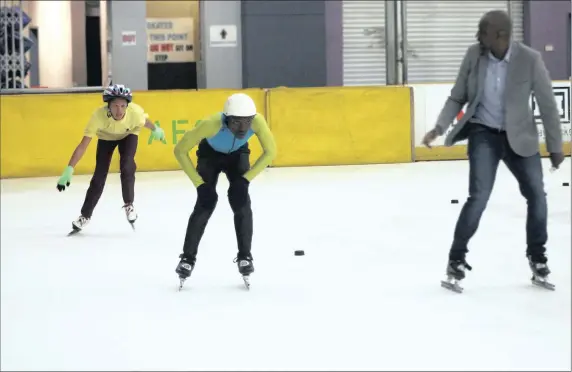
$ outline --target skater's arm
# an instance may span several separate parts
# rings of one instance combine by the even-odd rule
[[[145,120],[144,127],[152,131],[156,129],[156,127],[154,123],[147,118]]]
[[[535,53],[535,62],[533,70],[533,76],[532,81],[534,94],[537,102],[545,131],[545,140],[548,153],[562,153],[562,131],[560,115],[553,91],[552,81],[548,71],[542,59],[541,53]]]
[[[259,140],[263,149],[263,153],[257,160],[250,170],[245,173],[244,177],[250,182],[267,167],[269,166],[276,156],[277,151],[275,141],[272,133],[270,130],[266,121],[262,115],[258,115],[253,119],[252,128]]]
[[[128,107],[130,118],[132,120],[131,127],[131,133],[135,134],[139,134],[142,128],[145,127],[152,130],[155,129],[155,125],[149,120],[149,115],[145,111],[140,105],[134,103],[130,103]]]
[[[183,170],[191,180],[195,187],[198,187],[205,182],[198,173],[190,158],[189,153],[201,140],[214,136],[220,129],[221,125],[220,121],[212,120],[203,120],[196,125],[193,129],[185,133],[180,142],[178,142],[174,149],[174,154],[178,162]]]
[[[76,165],[81,159],[85,153],[91,141],[91,137],[84,136],[81,141],[76,148],[73,153],[68,164],[70,166],[74,169]]]

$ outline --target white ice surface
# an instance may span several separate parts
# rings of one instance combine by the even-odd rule
[[[500,166],[495,189],[476,236],[472,239],[468,261],[474,267],[463,284],[466,291],[459,296],[440,287],[456,219],[467,195],[468,165],[465,161],[350,167],[270,169],[251,184],[255,225],[253,248],[255,268],[250,292],[245,290],[235,264],[236,246],[232,214],[226,198],[227,179],[221,175],[218,205],[201,243],[196,269],[182,292],[177,292],[178,280],[175,270],[196,193],[183,172],[138,173],[136,189],[137,231],[133,233],[123,214],[119,175],[111,174],[90,226],[81,235],[65,237],[80,209],[90,177],[77,175],[66,193],[57,193],[56,178],[2,180],[1,202],[1,370],[503,370],[571,370],[571,188],[561,186],[571,178],[569,158],[563,169],[545,177],[549,203],[549,261],[557,289],[552,292],[533,287],[525,255],[525,202],[506,167]],[[297,258],[292,252],[302,248],[307,255]]]

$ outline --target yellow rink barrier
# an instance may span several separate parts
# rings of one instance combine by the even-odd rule
[[[149,115],[151,120],[160,125],[165,130],[166,144],[156,141],[150,142],[150,131],[145,128],[141,130],[136,158],[138,171],[150,171],[173,170],[181,169],[173,153],[174,147],[182,137],[186,131],[191,130],[195,125],[196,121],[223,110],[224,104],[228,96],[240,90],[226,90],[210,89],[195,91],[151,91],[134,93],[134,102],[142,106]],[[240,91],[249,95],[255,102],[258,112],[265,115],[265,91],[261,89],[246,89]],[[257,137],[253,136],[249,141],[250,152],[251,166],[263,152]],[[196,166],[196,147],[189,153],[192,160]]]
[[[467,145],[456,145],[451,147],[441,146],[437,146],[430,149],[424,146],[415,147],[414,153],[415,157],[415,161],[433,161],[456,160],[468,160],[467,151]],[[570,156],[572,151],[571,142],[563,142],[563,152],[566,156]],[[546,145],[542,143],[539,146],[539,151],[542,157],[548,157],[548,153],[546,150]]]
[[[268,93],[268,113],[272,131],[276,139],[278,151],[273,166],[309,166],[412,162],[412,89],[408,87],[389,87],[288,88],[271,89]]]
[[[1,141],[0,178],[54,176],[59,176],[67,164],[73,151],[82,138],[84,129],[94,110],[103,104],[101,94],[48,94],[40,95],[2,96],[0,110],[0,135]],[[134,101],[143,107],[149,115],[151,120],[157,123],[165,130],[166,144],[157,141],[149,142],[150,131],[144,128],[141,130],[136,158],[138,171],[174,170],[180,168],[173,154],[174,146],[185,132],[193,127],[196,121],[217,111],[222,111],[226,98],[238,90],[216,90],[182,91],[151,91],[134,93]],[[76,167],[75,174],[91,174],[95,167],[96,140],[94,138],[83,158]],[[242,91],[250,95],[256,103],[259,112],[265,113],[265,92],[261,89],[247,89]],[[252,164],[262,152],[259,143],[255,136],[250,141]],[[116,152],[110,170],[116,173],[119,169],[119,157]],[[195,148],[191,153],[191,158],[196,163]]]
[[[0,100],[0,148],[1,152],[0,163],[0,174],[1,178],[52,176],[60,175],[68,163],[74,149],[81,141],[86,124],[97,105],[102,105],[102,94],[51,94],[42,95],[2,96]],[[79,174],[92,173],[95,165],[96,141],[92,141],[84,157],[75,170]],[[119,168],[119,159],[114,158],[110,168],[111,172],[117,172]]]

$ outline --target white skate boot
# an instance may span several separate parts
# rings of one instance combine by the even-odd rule
[[[126,217],[128,221],[132,226],[134,229],[134,224],[138,217],[138,216],[132,204],[127,204],[129,205],[124,205],[123,207],[125,211]]]
[[[90,221],[90,218],[87,218],[81,215],[78,219],[72,222],[72,228],[73,230],[67,235],[72,235],[81,231],[84,227],[88,225]]]

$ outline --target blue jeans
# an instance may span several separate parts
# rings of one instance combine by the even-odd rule
[[[545,251],[545,245],[547,241],[547,202],[544,187],[541,160],[539,153],[529,157],[523,157],[516,154],[509,145],[506,134],[479,124],[467,123],[470,127],[468,139],[468,153],[470,170],[469,179],[469,196],[463,207],[456,225],[453,243],[448,257],[453,260],[464,260],[468,250],[467,246],[469,241],[477,231],[482,215],[486,207],[493,188],[499,163],[502,159],[516,179],[519,185],[520,192],[527,201],[527,218],[526,225],[527,247],[526,254],[531,256],[535,262],[546,262]]]

